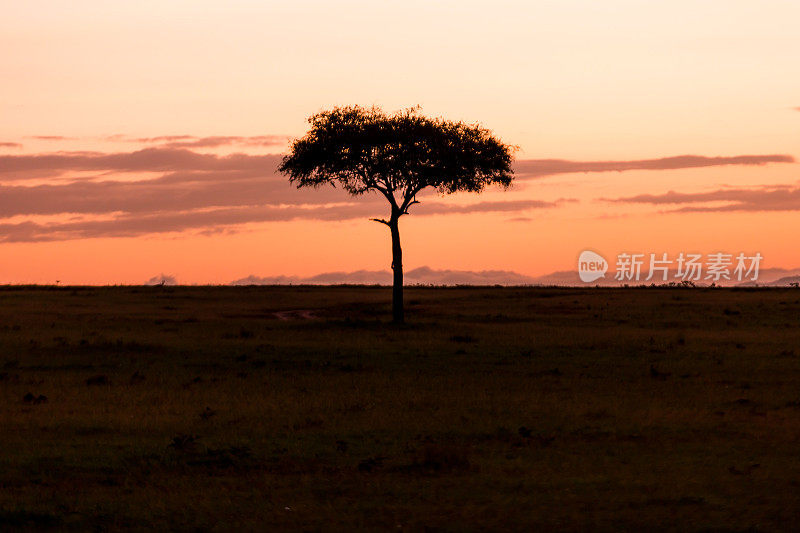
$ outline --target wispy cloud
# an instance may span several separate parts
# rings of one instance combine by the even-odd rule
[[[289,185],[286,180],[277,179],[273,172],[222,170],[217,172],[191,171],[164,174],[154,179],[134,181],[127,180],[83,181],[28,186],[22,185],[10,185],[0,186],[0,217],[23,215],[51,215],[61,213],[80,213],[95,214],[119,212],[142,213],[161,211],[180,211],[217,206],[239,206],[261,204],[303,203],[308,200],[317,203],[346,200],[346,196],[336,189],[322,189],[319,195],[305,195]]]
[[[49,175],[63,175],[72,171],[157,172],[201,171],[249,171],[274,172],[280,157],[272,154],[262,155],[252,155],[240,153],[221,155],[195,152],[186,148],[166,147],[154,147],[128,152],[111,153],[91,152],[64,152],[0,156],[0,179],[24,179],[30,176],[25,173],[45,173]],[[726,165],[763,165],[769,163],[794,163],[794,157],[787,155],[747,155],[724,157],[709,157],[688,155],[646,160],[616,161],[576,161],[549,159],[515,161],[515,171],[520,178],[533,178],[568,173],[620,172],[634,170],[668,170]],[[199,138],[196,142],[216,142],[209,139],[224,139],[220,137]],[[149,139],[168,139],[183,138],[184,136],[154,137]]]
[[[232,136],[208,136],[200,137],[192,135],[172,135],[148,137],[132,137],[121,134],[106,136],[106,140],[151,145],[157,145],[163,148],[215,148],[225,146],[242,146],[253,147],[286,146],[290,136],[282,135]]]
[[[522,160],[515,163],[515,172],[522,178],[530,179],[559,174],[574,173],[621,172],[635,170],[670,170],[729,165],[764,165],[768,163],[794,163],[795,159],[791,155],[774,154],[770,155],[744,155],[721,157],[711,157],[692,155],[682,155],[655,159],[611,161],[575,161],[555,159]]]
[[[553,201],[554,202],[533,200],[508,200],[506,201],[488,201],[473,203],[465,205],[457,205],[441,202],[431,202],[421,203],[415,213],[420,215],[439,214],[473,213],[486,212],[517,212],[526,211],[532,209],[539,209],[555,207],[560,204],[563,200]]]
[[[359,201],[351,203],[330,205],[249,205],[238,207],[223,207],[182,211],[160,211],[115,213],[112,218],[71,217],[65,221],[53,222],[24,221],[0,223],[0,242],[29,242],[108,237],[132,237],[149,234],[177,232],[192,230],[214,233],[236,229],[246,224],[271,221],[310,220],[336,221],[383,216],[386,209],[385,202],[376,197],[373,201]],[[502,202],[480,202],[454,210],[453,206],[438,202],[430,202],[417,214],[428,215],[460,213],[481,213],[519,211],[549,207],[555,204],[536,201],[511,201],[509,206]]]
[[[277,135],[273,134],[267,135],[243,136],[198,136],[186,134],[145,137],[139,137],[122,134],[113,134],[100,137],[101,141],[126,143],[167,148],[214,148],[226,146],[258,147],[281,146],[286,146],[290,137],[286,135]],[[42,141],[50,141],[54,142],[79,140],[80,138],[60,135],[33,135],[26,138]]]
[[[22,144],[14,142],[0,142],[0,147],[9,148],[21,148]]]
[[[272,174],[279,163],[279,155],[256,155],[238,154],[222,155],[198,153],[187,149],[161,148],[147,148],[130,152],[109,153],[93,152],[64,152],[17,155],[0,155],[0,180],[19,179],[26,179],[30,177],[29,173],[42,173],[52,176],[60,176],[76,171],[145,172],[198,171],[259,171]]]
[[[745,189],[722,189],[713,191],[697,193],[681,193],[673,191],[658,195],[640,195],[604,200],[619,203],[634,203],[671,206],[681,206],[669,210],[673,212],[717,212],[740,211],[793,211],[800,210],[800,187],[779,185]]]
[[[28,138],[43,141],[56,141],[75,140],[75,137],[70,137],[59,135],[36,135],[34,136],[28,136]]]
[[[234,136],[213,136],[189,139],[180,141],[173,141],[163,145],[167,147],[177,148],[210,148],[235,145],[240,146],[258,147],[279,146],[286,146],[290,137],[277,135],[263,135],[261,136],[240,137]]]
[[[167,232],[196,231],[202,232],[235,231],[249,223],[303,219],[344,220],[386,215],[385,201],[376,195],[354,200],[338,189],[328,186],[314,191],[296,190],[277,170],[281,157],[277,154],[230,154],[202,153],[175,143],[194,143],[193,147],[276,142],[280,136],[230,137],[196,137],[189,134],[141,138],[125,138],[131,142],[154,145],[143,149],[117,152],[54,152],[0,156],[0,241],[11,242],[130,236]],[[516,162],[517,172],[524,178],[571,172],[600,172],[644,169],[657,170],[717,165],[752,165],[794,161],[789,155],[720,157],[682,156],[650,160],[590,162],[554,160],[524,160]],[[482,201],[465,204],[428,197],[412,210],[414,215],[445,215],[475,213],[504,213],[516,215],[515,220],[525,220],[527,211],[557,207],[571,199],[545,200],[517,199]]]
[[[313,191],[297,190],[277,170],[281,155],[203,154],[184,148],[155,147],[120,153],[72,152],[0,156],[0,218],[0,241],[34,241],[127,236],[192,230],[201,231],[231,230],[249,223],[303,219],[344,220],[386,215],[385,200],[376,195],[354,201],[340,189],[325,187]],[[562,201],[523,200],[493,201],[459,204],[430,198],[412,210],[415,215],[516,212],[553,207]],[[75,174],[88,171],[101,173],[101,178],[77,178]],[[28,181],[42,176],[51,178],[47,183]],[[154,142],[169,141],[174,137],[153,137]]]
[[[89,152],[64,152],[37,154],[0,156],[0,174],[9,174],[35,170],[46,170],[53,174],[61,174],[77,170],[105,170],[122,172],[200,170],[274,170],[278,155],[254,155],[242,154],[220,155],[195,152],[185,148],[173,147],[152,147],[131,152],[111,153]],[[710,157],[686,155],[656,159],[623,161],[576,161],[549,159],[515,161],[515,171],[521,179],[568,173],[625,171],[636,170],[668,170],[726,165],[763,165],[769,163],[794,163],[794,157],[787,155],[745,155],[725,157]],[[223,137],[208,137],[186,142],[214,143],[216,139],[228,139]],[[153,137],[152,139],[170,139],[175,137]]]

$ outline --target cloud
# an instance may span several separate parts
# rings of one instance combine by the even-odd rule
[[[249,155],[240,153],[227,155],[203,154],[184,149],[154,148],[147,148],[136,151],[116,153],[82,152],[62,152],[20,155],[0,155],[0,180],[17,179],[27,179],[26,173],[43,171],[52,176],[61,176],[73,171],[105,171],[125,173],[135,172],[218,171],[232,170],[237,171],[260,171],[266,173],[274,173],[281,157],[276,155]]]
[[[251,223],[299,220],[341,221],[353,219],[364,219],[384,215],[386,210],[385,201],[376,197],[376,201],[357,201],[352,203],[329,205],[252,205],[240,207],[229,207],[179,212],[161,211],[118,214],[111,218],[85,218],[71,219],[59,222],[41,222],[29,221],[0,223],[0,242],[30,242],[111,237],[132,237],[140,235],[209,229],[208,233],[216,233]],[[479,202],[453,211],[448,204],[432,202],[421,215],[476,212],[480,213],[541,208],[550,204],[536,201],[517,201],[510,207],[501,202]]]
[[[795,163],[794,157],[787,155],[772,154],[774,155],[744,155],[724,157],[711,157],[691,155],[684,155],[654,159],[619,161],[575,161],[555,159],[523,160],[515,162],[514,170],[521,179],[530,179],[559,174],[570,173],[621,172],[633,170],[671,170],[730,165],[764,165],[768,163]]]
[[[552,202],[533,200],[509,200],[507,201],[490,201],[480,202],[464,205],[454,205],[441,202],[433,202],[421,203],[413,212],[420,215],[490,212],[514,212],[525,211],[531,209],[538,209],[556,207],[561,201]]]
[[[302,203],[309,200],[318,203],[349,200],[342,191],[331,188],[321,190],[319,195],[307,195],[293,187],[284,179],[279,179],[271,172],[225,170],[217,172],[193,172],[169,173],[155,179],[134,181],[107,180],[103,181],[85,181],[27,186],[21,185],[0,185],[0,218],[21,215],[50,215],[62,213],[97,214],[119,212],[136,213],[181,211],[218,206],[241,206],[257,204]]]
[[[18,148],[22,147],[22,144],[14,142],[0,142],[0,147],[7,148]]]
[[[23,185],[0,185],[0,218],[24,215],[54,215],[62,213],[101,214],[121,212],[132,214],[180,212],[213,207],[238,207],[258,205],[323,205],[333,203],[351,203],[353,199],[337,188],[325,187],[312,192],[299,190],[291,185],[271,168],[277,165],[277,159],[269,157],[270,164],[258,164],[250,169],[217,171],[191,171],[167,173],[156,179],[132,181],[107,180],[103,181],[85,181],[27,186]],[[516,211],[538,208],[554,207],[558,203],[535,200],[520,200],[479,202],[466,205],[455,205],[434,200],[422,203],[412,211],[416,214],[435,214]],[[356,201],[360,206],[368,206],[370,214],[379,215],[385,211],[385,200],[377,195],[369,195]]]
[[[46,171],[53,175],[62,175],[72,171],[158,172],[200,170],[210,171],[231,170],[257,170],[273,172],[280,160],[279,155],[251,155],[239,153],[227,155],[200,153],[184,148],[174,147],[152,147],[130,152],[110,153],[88,152],[61,152],[38,154],[0,156],[0,178],[9,179],[5,175],[35,171]],[[643,170],[668,170],[727,165],[763,165],[769,163],[794,163],[794,158],[788,155],[746,155],[726,157],[710,157],[686,155],[658,159],[623,161],[574,161],[550,159],[515,161],[515,171],[521,179],[568,173]],[[147,139],[170,139],[183,136],[155,137]],[[194,142],[212,139],[224,139],[221,137],[206,137]]]
[[[290,137],[286,135],[225,136],[198,136],[185,134],[177,135],[167,135],[147,137],[135,137],[123,134],[112,134],[100,138],[105,141],[131,143],[147,145],[155,145],[160,148],[213,148],[225,146],[241,146],[254,147],[287,146]],[[34,135],[26,138],[44,141],[50,141],[54,142],[75,140],[79,138],[59,135]]]
[[[376,194],[354,200],[338,188],[322,187],[314,191],[298,190],[276,171],[282,156],[277,154],[226,154],[202,153],[183,147],[165,147],[172,143],[195,143],[210,146],[221,143],[271,143],[281,136],[223,137],[197,137],[188,135],[134,138],[131,142],[152,143],[158,145],[128,152],[54,152],[16,155],[0,154],[0,242],[13,242],[132,236],[178,231],[230,232],[250,223],[304,219],[332,221],[386,216],[386,201]],[[598,172],[631,170],[636,168],[665,169],[734,164],[764,164],[771,161],[794,161],[788,156],[744,156],[724,157],[679,156],[668,158],[638,161],[580,162],[557,160],[524,160],[516,163],[522,178],[569,172]],[[411,210],[416,216],[476,213],[497,213],[518,214],[517,220],[525,219],[525,211],[556,207],[572,199],[544,200],[513,199],[497,201],[480,201],[466,204],[438,200],[432,194]]]
[[[289,140],[289,136],[285,135],[230,136],[210,136],[200,137],[192,135],[171,135],[148,137],[132,137],[122,134],[106,136],[106,140],[113,141],[144,144],[155,144],[163,148],[212,148],[235,145],[252,147],[285,146]]]
[[[276,171],[282,156],[235,154],[227,155],[201,154],[185,149],[149,148],[132,152],[111,153],[74,152],[13,156],[0,156],[0,176],[6,184],[0,186],[0,220],[0,241],[10,242],[129,236],[190,230],[222,231],[249,223],[303,219],[322,220],[343,220],[384,216],[387,209],[385,200],[376,194],[354,200],[341,190],[333,187],[323,187],[314,191],[298,190]],[[412,209],[413,214],[426,215],[501,212],[514,212],[553,207],[563,200],[552,202],[536,200],[485,201],[461,205],[429,199]],[[23,177],[47,171],[60,180],[29,185]],[[77,179],[74,174],[86,171],[110,173],[115,180],[104,174],[102,179]],[[61,221],[7,220],[13,217],[54,217],[62,214]],[[130,179],[141,173],[156,173],[157,177],[149,179]]]
[[[58,135],[37,135],[35,136],[29,136],[28,138],[45,141],[56,141],[75,140],[75,137],[69,137]]]
[[[309,208],[292,206],[283,208],[278,206],[249,206],[241,208],[227,208],[182,212],[125,213],[109,219],[90,219],[68,220],[60,222],[40,222],[32,221],[0,223],[0,242],[33,242],[90,238],[119,237],[132,237],[149,234],[166,233],[193,230],[212,229],[211,233],[217,233],[228,227],[260,222],[294,220],[298,219],[341,220],[357,216],[366,217],[374,213],[367,210],[360,203],[352,206],[321,207]]]
[[[208,148],[233,145],[256,147],[281,146],[286,146],[290,137],[277,135],[263,135],[261,136],[240,137],[238,136],[213,136],[174,141],[167,143],[162,146],[174,148]]]
[[[197,139],[197,137],[190,135],[170,135],[150,137],[140,137],[132,138],[122,134],[118,134],[109,137],[109,139],[120,140],[128,142],[151,143],[157,143],[170,142],[185,141]]]
[[[525,285],[536,283],[536,279],[513,271],[499,270],[470,271],[460,270],[441,270],[433,269],[427,266],[423,266],[404,273],[404,280],[407,285]],[[378,271],[359,270],[352,272],[330,272],[308,277],[288,276],[259,277],[253,275],[231,282],[232,285],[273,285],[296,284],[345,284],[392,285],[392,275],[388,270]]]
[[[753,212],[766,211],[793,211],[800,210],[800,187],[785,186],[781,185],[744,189],[723,189],[699,193],[681,193],[673,191],[658,195],[650,195],[646,194],[612,199],[603,199],[607,201],[621,203],[635,203],[657,205],[676,206],[685,205],[671,210],[669,212],[714,212],[747,211]]]

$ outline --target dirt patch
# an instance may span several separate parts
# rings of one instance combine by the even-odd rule
[[[312,319],[316,318],[315,311],[303,309],[298,310],[291,310],[275,312],[274,311],[273,315],[280,320],[301,320]]]

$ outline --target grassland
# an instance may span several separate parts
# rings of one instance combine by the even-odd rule
[[[540,529],[571,530],[790,531],[800,522],[800,290],[661,289],[407,288],[408,325],[389,325],[389,289],[358,287],[204,287],[10,288],[0,289],[0,529],[338,530],[365,529],[419,530]]]

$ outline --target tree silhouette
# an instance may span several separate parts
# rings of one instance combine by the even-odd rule
[[[290,182],[300,187],[317,187],[325,184],[338,185],[354,197],[375,191],[387,198],[391,209],[388,219],[371,219],[389,226],[392,242],[393,298],[393,322],[404,322],[402,253],[398,221],[417,202],[416,195],[429,186],[444,195],[461,191],[480,192],[493,183],[507,188],[513,179],[511,147],[497,140],[490,131],[479,126],[422,116],[417,107],[387,115],[378,107],[346,106],[318,113],[307,119],[311,127],[304,137],[293,141],[289,154],[283,158],[279,170],[289,175]]]

